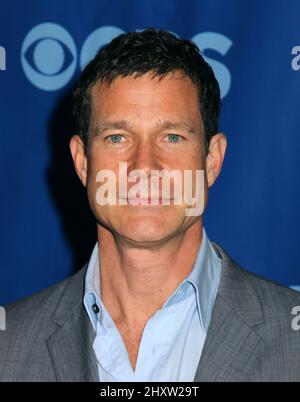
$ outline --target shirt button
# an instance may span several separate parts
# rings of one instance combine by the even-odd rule
[[[95,314],[98,314],[100,310],[97,304],[95,304],[97,303],[93,304],[92,308]]]

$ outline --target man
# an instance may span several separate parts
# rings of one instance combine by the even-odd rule
[[[300,304],[300,294],[255,276],[240,268],[222,248],[209,240],[202,224],[203,210],[207,203],[208,188],[213,185],[221,170],[226,148],[226,137],[217,131],[220,97],[218,84],[210,67],[204,60],[194,44],[161,30],[148,29],[141,32],[121,35],[100,51],[84,70],[74,94],[74,113],[79,132],[71,139],[70,147],[76,171],[87,192],[89,202],[97,223],[98,240],[88,264],[71,278],[36,295],[7,307],[7,330],[0,335],[0,380],[5,381],[269,381],[300,381],[300,333],[292,328],[292,308]],[[187,188],[180,188],[180,181],[173,180],[169,192],[165,191],[162,171],[183,174]],[[135,192],[131,172],[147,184]],[[156,172],[156,204],[149,183],[152,173]],[[202,197],[203,207],[190,214],[192,207]],[[181,197],[182,202],[175,202],[180,191],[183,196],[188,190],[193,197]],[[111,176],[116,178],[112,189],[107,185]],[[125,174],[120,174],[121,163],[126,165]],[[205,173],[203,182],[196,174],[201,171]],[[124,175],[127,188],[120,188]],[[185,172],[193,172],[193,176],[184,176]]]

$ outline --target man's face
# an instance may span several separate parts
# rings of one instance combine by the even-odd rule
[[[170,205],[131,205],[128,199],[128,205],[98,205],[96,194],[100,184],[96,179],[99,171],[107,169],[115,173],[117,180],[117,200],[118,198],[118,175],[120,162],[127,162],[127,176],[135,169],[141,169],[150,177],[152,170],[160,171],[164,168],[168,171],[178,170],[182,172],[187,169],[193,172],[193,188],[195,184],[195,170],[205,169],[206,161],[204,145],[204,131],[199,109],[198,92],[190,79],[179,73],[172,73],[160,79],[149,74],[138,77],[118,77],[109,85],[98,82],[91,90],[91,99],[92,107],[90,125],[90,139],[86,159],[86,176],[80,178],[87,187],[89,202],[97,221],[113,232],[132,242],[140,244],[155,244],[171,238],[184,231],[199,219],[199,216],[186,216],[187,204],[174,205],[174,186],[171,182]],[[207,183],[205,175],[204,191],[206,204]],[[135,184],[127,182],[128,190]]]

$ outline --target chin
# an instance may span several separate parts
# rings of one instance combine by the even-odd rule
[[[124,237],[128,240],[134,243],[144,245],[152,243],[157,243],[167,239],[171,237],[179,230],[180,224],[180,220],[175,220],[173,216],[171,220],[166,219],[162,219],[158,215],[157,217],[151,216],[145,216],[141,217],[132,217],[131,219],[127,219],[123,222],[119,222],[118,228],[117,230],[120,235]]]
[[[173,237],[181,231],[182,227],[186,225],[186,217],[182,208],[158,207],[128,206],[115,206],[102,210],[98,210],[95,215],[98,221],[105,227],[114,234],[123,238],[135,245],[145,246],[157,243],[160,243]]]

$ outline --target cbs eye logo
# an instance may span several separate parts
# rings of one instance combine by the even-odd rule
[[[123,30],[115,26],[104,26],[96,29],[89,35],[83,44],[78,58],[76,45],[72,37],[66,29],[59,25],[54,23],[43,23],[32,28],[26,36],[21,47],[21,63],[26,76],[33,85],[42,90],[49,91],[53,91],[58,90],[65,86],[71,79],[76,69],[78,61],[81,69],[93,58],[99,49],[124,32]],[[195,35],[192,39],[198,46],[202,52],[204,57],[213,69],[220,86],[221,94],[221,98],[225,97],[229,91],[231,86],[231,74],[226,65],[210,57],[205,56],[205,52],[211,49],[218,53],[222,56],[226,56],[233,43],[227,36],[216,32],[203,32]]]
[[[71,79],[75,71],[77,64],[77,51],[75,43],[71,35],[60,25],[53,23],[43,23],[34,27],[26,36],[21,47],[21,62],[24,72],[31,83],[41,90],[54,91],[64,87]],[[80,65],[82,69],[94,56],[100,47],[109,42],[124,31],[116,27],[105,26],[97,29],[89,35],[82,47],[80,57]]]
[[[21,61],[23,69],[30,82],[40,89],[49,91],[53,90],[57,90],[63,87],[71,78],[76,68],[77,62],[77,53],[75,43],[73,39],[67,31],[62,27],[56,24],[50,23],[44,23],[33,28],[26,36],[22,45],[21,52]]]

